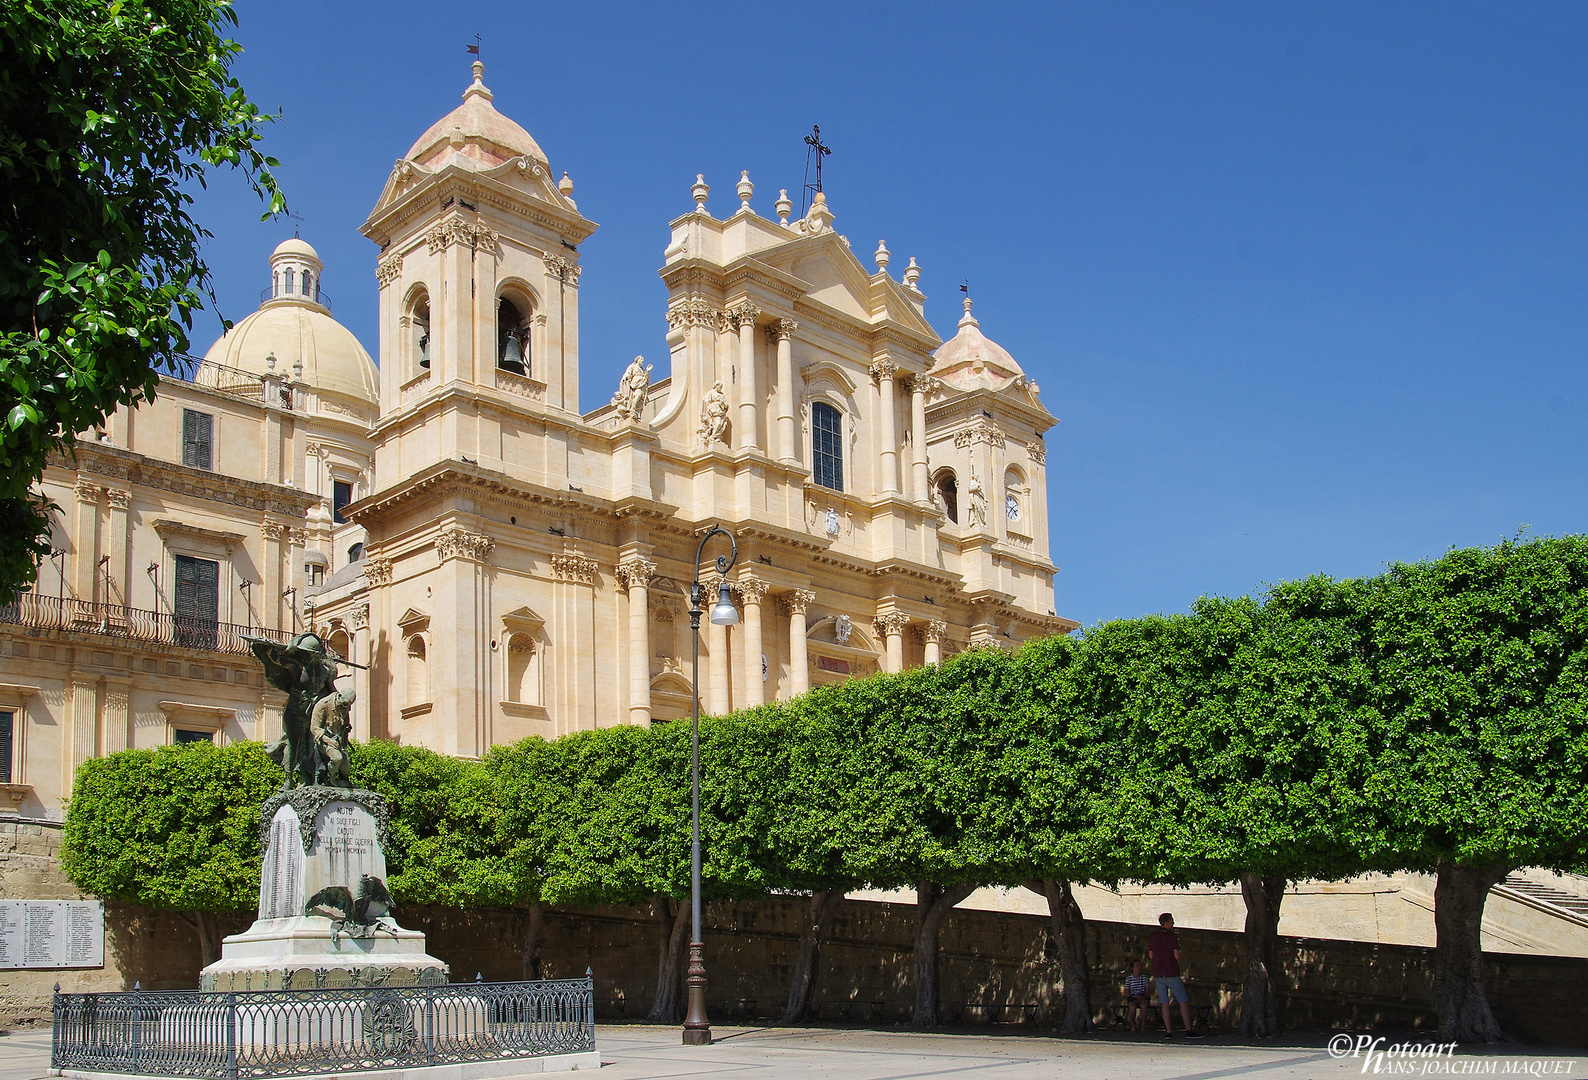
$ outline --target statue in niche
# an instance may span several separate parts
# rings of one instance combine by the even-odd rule
[[[725,440],[725,434],[728,423],[729,411],[729,403],[721,380],[716,380],[705,396],[702,408],[699,434],[703,442],[707,444]]]
[[[640,422],[647,401],[652,367],[644,363],[642,356],[636,356],[622,376],[618,390],[611,401],[619,418]]]
[[[287,694],[281,737],[266,748],[268,755],[280,765],[286,775],[282,790],[319,784],[322,775],[320,747],[311,729],[316,709],[324,699],[338,697],[334,686],[339,660],[327,652],[321,639],[312,632],[299,633],[285,644],[250,635],[242,636],[260,662],[271,685]],[[346,767],[345,726],[338,749]],[[325,724],[334,726],[337,720],[327,714]],[[351,786],[345,782],[334,786]]]
[[[987,497],[980,479],[973,469],[967,489],[969,500],[969,510],[972,524],[979,527],[987,527]]]

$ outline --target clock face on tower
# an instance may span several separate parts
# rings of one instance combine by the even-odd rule
[[[1008,520],[1013,521],[1020,521],[1020,506],[1018,497],[1013,494],[1006,494],[1006,512]]]

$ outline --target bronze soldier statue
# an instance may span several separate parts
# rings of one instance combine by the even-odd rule
[[[264,667],[267,680],[289,696],[283,715],[283,730],[280,738],[267,748],[267,753],[280,764],[286,775],[283,790],[314,785],[321,780],[323,758],[311,732],[311,721],[316,705],[327,696],[335,696],[336,658],[328,654],[322,641],[312,632],[296,634],[286,645],[263,638],[245,635],[251,650]],[[345,727],[341,753],[345,762]]]

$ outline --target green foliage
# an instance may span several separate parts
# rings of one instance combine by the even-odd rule
[[[200,742],[154,750],[129,750],[85,762],[77,772],[65,822],[62,865],[70,880],[89,895],[179,911],[237,911],[256,907],[260,880],[259,807],[283,782],[282,772],[255,742],[220,747]]]
[[[1442,860],[1583,869],[1588,863],[1588,539],[1573,538],[1462,552],[1358,582],[1312,578],[1275,587],[1261,601],[1202,599],[1188,615],[1113,621],[1082,635],[1033,641],[1017,654],[978,649],[930,668],[818,688],[793,700],[700,721],[703,882],[708,897],[918,884],[1012,884],[1033,879],[1226,883],[1244,875],[1337,879],[1370,870],[1431,869]],[[627,725],[496,748],[480,763],[381,742],[354,751],[354,783],[381,792],[393,805],[392,891],[400,902],[487,906],[628,903],[689,894],[690,723],[682,721],[641,728]],[[83,767],[68,817],[69,866],[88,892],[155,903],[247,906],[258,867],[251,816],[277,779],[241,779],[207,763],[261,758],[252,748],[121,754]]]
[[[0,602],[34,577],[37,560],[48,551],[48,506],[33,488],[51,452],[69,449],[74,434],[99,425],[116,407],[154,396],[157,369],[170,369],[189,346],[192,315],[211,294],[209,272],[199,253],[206,232],[190,217],[191,189],[216,165],[241,169],[272,215],[285,206],[270,169],[278,164],[257,149],[265,121],[229,72],[241,47],[222,36],[237,20],[228,0],[18,0],[0,8],[0,213]]]

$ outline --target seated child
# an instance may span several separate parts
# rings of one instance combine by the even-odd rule
[[[1144,1032],[1145,1028],[1150,980],[1144,975],[1141,960],[1132,961],[1130,974],[1126,977],[1124,985],[1126,1004],[1126,1015],[1127,1025],[1131,1030],[1139,1033]]]

